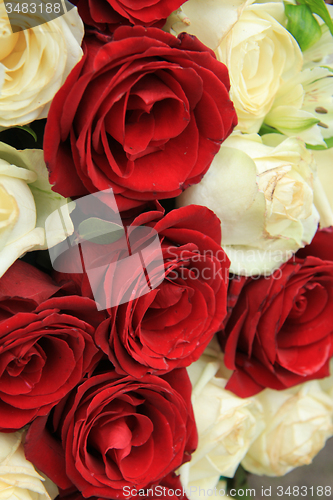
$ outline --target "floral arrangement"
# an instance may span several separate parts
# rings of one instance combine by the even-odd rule
[[[310,462],[333,434],[333,27],[332,9],[321,0],[74,0],[27,2],[0,0],[0,498],[78,500],[124,499],[137,497],[194,500],[207,496],[237,496],[235,479],[241,470],[260,475],[279,476]],[[331,497],[329,485],[321,493]]]

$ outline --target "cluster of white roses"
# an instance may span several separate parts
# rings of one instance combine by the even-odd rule
[[[310,464],[315,456],[324,447],[326,440],[333,435],[333,401],[332,396],[333,376],[321,380],[310,381],[283,391],[266,389],[259,394],[250,398],[240,398],[224,388],[230,375],[223,362],[223,357],[218,346],[213,341],[198,361],[194,363],[187,369],[193,386],[192,401],[199,434],[199,446],[192,456],[191,461],[183,465],[179,471],[183,487],[190,493],[190,499],[195,500],[201,497],[196,492],[212,490],[218,485],[220,476],[233,477],[240,462],[247,471],[260,475],[282,476],[299,466]]]
[[[9,127],[26,125],[34,120],[46,117],[53,97],[63,84],[67,76],[83,55],[81,44],[84,32],[83,24],[75,8],[71,5],[66,14],[50,21],[31,28],[13,32],[6,12],[4,0],[0,0],[0,131]],[[60,242],[63,238],[62,232],[55,228],[46,244],[45,237],[45,220],[55,210],[67,204],[67,200],[51,190],[42,150],[28,150],[20,151],[0,142],[0,278],[19,256],[28,251],[47,248]],[[68,211],[63,209],[67,227],[73,226]],[[29,23],[29,13],[23,15],[25,23]],[[36,14],[31,17],[31,23],[36,23]]]
[[[222,245],[231,260],[231,272],[247,276],[270,274],[302,247],[311,242],[319,223],[322,228],[333,225],[331,182],[333,173],[328,164],[333,158],[331,149],[326,149],[333,139],[333,37],[323,22],[320,27],[322,35],[316,43],[303,52],[293,36],[286,28],[287,20],[283,1],[240,1],[216,0],[209,2],[209,10],[201,0],[190,0],[183,5],[181,15],[173,16],[168,25],[176,33],[186,30],[194,34],[215,51],[217,58],[228,66],[231,84],[231,96],[240,122],[230,138],[224,142],[202,182],[186,190],[178,201],[179,205],[202,204],[212,209],[221,219],[223,236]],[[306,146],[320,148],[324,151],[310,151]],[[187,23],[181,22],[184,15]]]

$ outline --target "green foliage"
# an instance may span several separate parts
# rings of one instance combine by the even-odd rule
[[[299,5],[285,4],[285,13],[288,20],[287,24],[287,28],[297,41],[302,51],[304,51],[310,47],[320,39],[322,34],[320,26],[318,22],[313,15],[311,9],[306,5]]]
[[[333,35],[333,23],[329,12],[324,1],[325,0],[298,0],[298,3],[302,5],[307,5],[310,9],[313,14],[317,14],[324,22],[328,27],[332,35]]]

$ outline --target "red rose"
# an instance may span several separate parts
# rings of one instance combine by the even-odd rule
[[[297,257],[304,259],[308,256],[314,256],[319,258],[323,260],[332,261],[333,259],[333,254],[332,250],[333,246],[333,227],[330,227],[317,231],[310,245],[306,245],[305,247],[300,249],[297,253]]]
[[[95,291],[100,290],[95,296],[108,295],[113,306],[108,309],[110,317],[100,324],[96,331],[95,342],[109,358],[119,374],[130,375],[139,378],[148,373],[163,374],[176,368],[188,366],[200,356],[220,326],[226,314],[226,304],[229,261],[221,246],[221,223],[214,213],[205,207],[192,205],[172,211],[163,217],[161,212],[148,212],[137,217],[127,229],[130,234],[132,258],[121,256],[129,251],[125,241],[118,240],[115,244],[104,247],[91,244],[87,266],[93,269],[93,273],[89,275],[90,283]],[[149,254],[140,230],[153,228],[162,246],[161,262],[157,261],[154,247]],[[134,259],[144,248],[145,266],[148,271],[150,282],[158,285],[148,293],[132,293],[147,285],[146,275],[142,273],[142,260]],[[89,294],[89,285],[84,275],[72,275],[72,279],[79,283],[82,294]],[[137,238],[131,238],[135,231],[139,229]],[[71,260],[65,255],[66,263]],[[58,275],[61,280],[66,275]],[[161,276],[161,281],[155,281]],[[117,259],[118,265],[113,264]]]
[[[177,9],[183,4],[185,0],[148,0],[144,1],[112,0],[74,0],[71,2],[77,5],[80,16],[86,24],[97,27],[99,29],[104,30],[108,26],[111,31],[121,24],[129,24],[162,27],[166,19],[173,11]]]
[[[103,315],[97,312],[95,304],[91,299],[80,297],[52,297],[59,289],[50,278],[30,265],[18,260],[0,280],[0,431],[14,431],[22,427],[40,415],[46,415],[56,403],[80,382],[85,374],[90,371],[100,358],[92,338],[97,324]]]
[[[316,257],[317,249],[327,257],[333,246],[333,229],[325,232],[318,232],[312,245],[305,247],[304,252],[307,256],[303,259],[297,256],[283,265],[269,277],[257,279],[241,277],[230,282],[228,297],[229,318],[224,329],[220,334],[220,340],[225,353],[224,359],[226,366],[234,372],[225,387],[243,398],[257,393],[267,387],[277,390],[281,390],[304,382],[308,380],[323,378],[329,375],[329,361],[333,354],[333,261]],[[324,243],[326,248],[319,248],[318,242]]]
[[[237,120],[233,105],[229,98],[229,78],[226,66],[216,60],[214,53],[193,36],[184,33],[177,38],[159,29],[137,26],[117,28],[111,42],[105,44],[91,36],[86,37],[85,56],[73,70],[60,90],[53,99],[46,126],[44,140],[45,160],[50,172],[50,181],[54,186],[54,190],[65,196],[77,196],[112,188],[121,212],[149,200],[176,197],[187,187],[200,181],[210,165],[222,142],[231,132]]]
[[[58,485],[62,490],[67,490],[74,486],[86,497],[119,498],[127,498],[125,487],[141,489],[157,482],[189,459],[197,444],[197,435],[191,403],[191,385],[185,369],[179,369],[161,377],[148,375],[138,381],[130,377],[120,378],[113,372],[95,375],[82,383],[65,402],[58,405],[47,421],[47,417],[41,417],[35,420],[30,427],[26,438],[25,451],[27,458]]]

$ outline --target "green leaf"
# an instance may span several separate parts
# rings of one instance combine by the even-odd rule
[[[302,51],[304,51],[310,47],[320,39],[322,34],[320,26],[318,22],[312,14],[311,9],[306,5],[297,5],[285,4],[285,11],[288,21],[286,26],[288,30],[294,37],[297,41]]]
[[[27,125],[23,126],[16,126],[11,128],[18,128],[27,132],[34,138],[34,139],[36,143],[38,139],[36,133]]]
[[[232,499],[233,498],[237,500],[241,500],[243,495],[244,494],[237,495],[237,491],[242,491],[243,494],[246,489],[246,491],[250,491],[250,489],[248,483],[248,474],[243,468],[240,464],[233,478],[229,479],[228,478],[227,484],[228,482],[228,492],[232,489],[236,490],[236,495],[232,495]]]
[[[321,65],[323,66],[319,66],[328,70],[332,73],[333,73],[333,68],[325,65]]]
[[[261,136],[268,134],[275,133],[282,134],[282,133],[273,127],[270,126],[264,123],[263,123],[258,133],[259,133],[260,137]]]
[[[298,4],[303,4],[308,6],[313,14],[317,14],[324,22],[328,27],[332,35],[333,35],[333,23],[329,12],[324,1],[325,0],[298,0]]]
[[[124,228],[120,225],[107,221],[97,218],[92,217],[83,221],[79,224],[78,231],[79,237],[85,240],[101,245],[105,245],[110,244],[120,239],[125,233]]]

